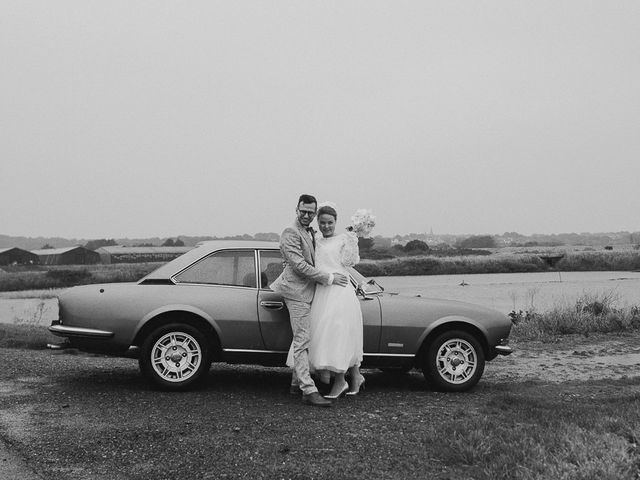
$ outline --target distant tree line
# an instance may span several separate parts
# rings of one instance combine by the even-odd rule
[[[86,248],[90,250],[96,250],[99,248],[107,246],[115,246],[119,244],[113,238],[111,239],[102,239],[90,240],[83,246]]]
[[[168,238],[163,242],[161,246],[166,247],[181,247],[185,246],[184,242],[179,238],[176,238],[176,240],[171,239],[173,238]]]
[[[413,233],[388,237],[378,235],[361,244],[361,250],[366,251],[378,250],[383,251],[392,250],[396,255],[402,252],[420,252],[423,247],[418,244],[409,244],[416,239],[428,246],[432,253],[453,248],[498,248],[506,246],[523,247],[575,245],[591,246],[640,245],[640,232],[574,233],[524,235],[514,231],[496,235],[461,235],[422,233]],[[9,248],[16,247],[28,250],[47,248],[58,248],[82,245],[91,250],[106,246],[120,245],[145,246],[167,245],[180,246],[180,242],[187,246],[194,246],[201,241],[214,240],[246,240],[279,241],[279,234],[271,232],[260,232],[253,235],[246,234],[227,236],[182,236],[175,238],[106,238],[89,240],[83,239],[70,239],[58,237],[25,237],[0,235],[0,248]]]

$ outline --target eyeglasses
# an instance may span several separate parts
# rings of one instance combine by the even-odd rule
[[[316,212],[308,211],[304,211],[298,210],[298,214],[302,217],[307,216],[311,218],[313,218],[316,214]]]

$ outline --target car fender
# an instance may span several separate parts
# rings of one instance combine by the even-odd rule
[[[141,329],[150,321],[160,315],[179,311],[191,313],[200,317],[207,321],[212,326],[219,338],[221,338],[221,332],[219,326],[213,318],[203,310],[191,305],[183,304],[168,304],[153,310],[148,313],[140,320],[136,326],[134,337],[137,336]]]
[[[449,315],[441,318],[429,324],[420,337],[418,341],[418,346],[422,346],[429,335],[434,331],[440,327],[449,323],[461,323],[471,325],[481,332],[483,336],[482,343],[486,343],[486,339],[488,338],[488,333],[486,327],[476,320],[475,319],[459,315]]]

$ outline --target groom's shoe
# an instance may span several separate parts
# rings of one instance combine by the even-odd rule
[[[329,407],[332,405],[331,401],[322,397],[317,391],[309,394],[303,394],[302,401],[306,404],[314,406],[323,407]]]

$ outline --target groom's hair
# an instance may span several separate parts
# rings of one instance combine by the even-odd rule
[[[297,206],[301,204],[300,203],[308,204],[313,203],[315,203],[317,207],[317,201],[315,197],[311,195],[306,194],[302,194],[299,198]]]

